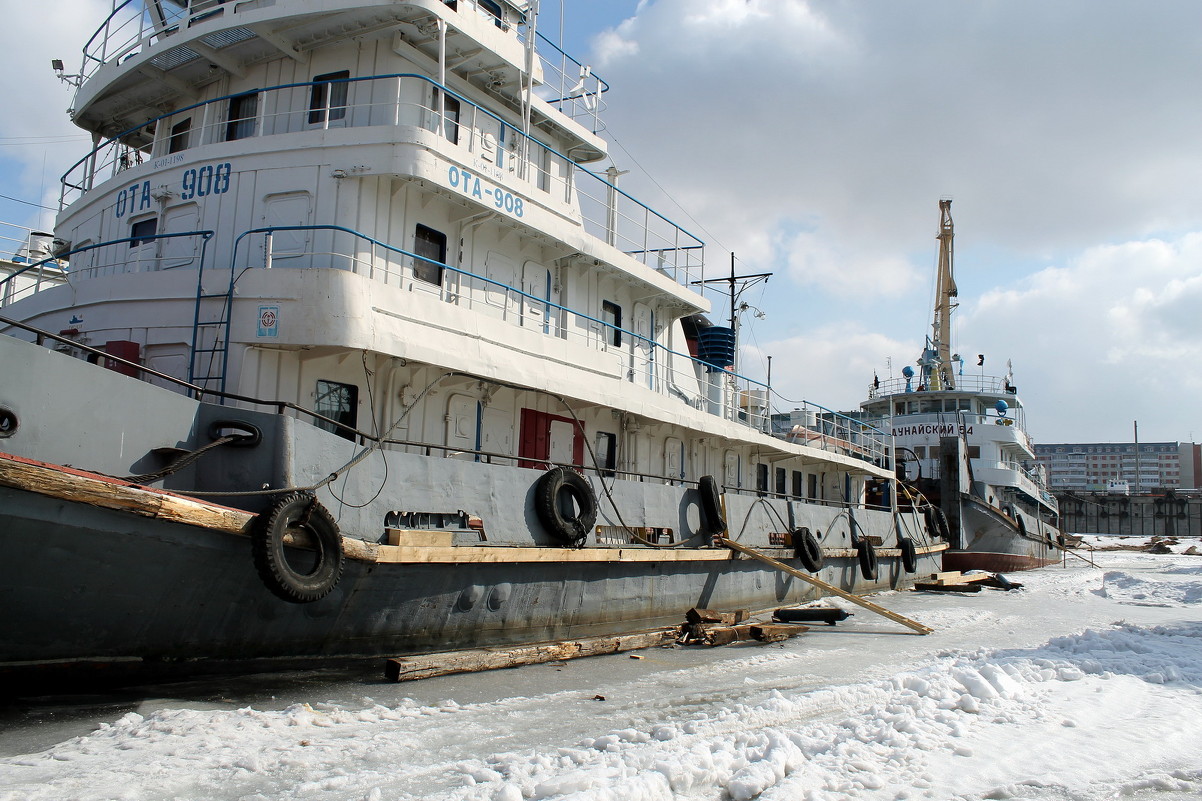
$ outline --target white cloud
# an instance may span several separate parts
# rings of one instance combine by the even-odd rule
[[[940,196],[955,196],[958,278],[961,288],[958,334],[965,351],[989,353],[994,366],[1011,354],[1035,435],[1041,439],[1126,439],[1135,416],[1164,439],[1188,437],[1195,426],[1198,371],[1199,248],[1192,233],[1202,221],[1202,113],[1193,84],[1202,67],[1195,5],[1169,2],[1149,9],[1114,0],[1069,0],[1051,5],[920,0],[906,4],[648,0],[605,36],[598,66],[612,87],[608,116],[619,167],[631,168],[626,148],[697,222],[686,224],[709,241],[710,269],[725,270],[725,250],[737,252],[742,270],[777,273],[762,305],[770,317],[756,332],[763,350],[774,355],[774,383],[794,381],[816,402],[848,409],[888,355],[909,364],[917,355],[928,326]],[[660,207],[656,187],[633,171],[623,187]],[[873,348],[869,330],[887,341],[909,341],[888,352]]]
[[[16,182],[7,186],[6,194],[52,206],[57,204],[59,178],[74,161],[84,156],[90,147],[90,136],[71,124],[66,111],[72,103],[73,89],[57,79],[51,68],[51,59],[62,59],[68,73],[77,72],[82,60],[82,47],[110,12],[112,6],[101,0],[64,0],[51,3],[9,3],[4,10],[5,42],[5,81],[9,103],[7,112],[0,116],[0,157],[19,166]],[[48,213],[39,215],[25,206],[25,212],[45,220]]]

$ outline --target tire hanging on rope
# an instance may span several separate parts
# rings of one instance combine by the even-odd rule
[[[698,486],[699,500],[703,518],[702,525],[704,532],[711,536],[717,536],[726,531],[727,525],[722,513],[720,494],[717,482],[712,475],[704,475],[699,479]]]
[[[583,546],[595,523],[598,511],[597,499],[589,482],[573,470],[562,467],[554,467],[541,477],[535,487],[534,505],[536,514],[547,533],[564,544],[577,547]]]
[[[912,573],[916,572],[917,566],[917,556],[915,543],[911,538],[905,537],[899,537],[897,543],[901,553],[902,566],[907,573]]]
[[[874,546],[868,539],[861,537],[857,542],[855,546],[857,553],[857,560],[863,577],[870,581],[876,581],[878,574],[878,565],[877,556]]]
[[[802,527],[793,531],[791,537],[794,550],[794,558],[798,559],[807,572],[816,573],[823,567],[824,559],[822,548],[816,537],[808,528]]]
[[[293,603],[311,603],[328,595],[341,580],[344,558],[340,532],[333,518],[314,496],[300,492],[294,492],[279,499],[257,517],[251,535],[253,560],[260,577],[270,591],[283,600]],[[313,552],[311,567],[307,570],[296,567],[298,552]],[[297,544],[284,543],[286,535],[290,535]],[[290,562],[289,550],[294,551]]]
[[[931,539],[938,539],[950,541],[950,528],[946,516],[940,507],[932,505],[927,505],[923,511],[928,533]]]

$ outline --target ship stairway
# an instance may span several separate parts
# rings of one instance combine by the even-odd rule
[[[225,392],[228,361],[228,351],[234,283],[233,264],[227,269],[206,268],[202,260],[198,277],[190,355],[188,382],[203,389],[219,392]]]

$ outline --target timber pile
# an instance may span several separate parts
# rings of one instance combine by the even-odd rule
[[[971,593],[979,592],[985,587],[989,587],[1006,590],[1021,588],[1022,584],[1011,581],[1000,574],[984,573],[986,572],[966,574],[956,571],[931,574],[928,581],[915,581],[914,590],[921,591]]]
[[[713,610],[693,608],[686,615],[686,621],[682,626],[676,642],[682,645],[699,645],[721,646],[737,642],[754,640],[767,643],[780,642],[809,630],[804,626],[764,623],[744,623],[749,617],[749,611],[721,612]]]

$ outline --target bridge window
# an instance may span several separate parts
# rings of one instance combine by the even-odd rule
[[[178,122],[171,127],[170,136],[168,143],[168,154],[175,153],[188,149],[190,142],[190,135],[192,123],[192,118],[188,117]]]
[[[621,327],[622,323],[622,307],[613,301],[603,300],[601,319],[606,326],[603,336],[607,343],[616,347],[620,347],[622,343]]]
[[[608,432],[596,432],[596,454],[600,475],[607,477],[614,477],[616,467],[616,434]]]
[[[319,75],[314,78],[315,83],[311,86],[308,120],[309,124],[320,124],[345,119],[349,84],[349,71],[343,71]]]
[[[318,427],[344,438],[353,441],[356,436],[353,430],[356,426],[358,400],[357,396],[358,388],[354,385],[324,380],[317,380],[314,412],[349,428],[345,428],[323,420],[314,421]]]
[[[255,136],[256,120],[258,109],[258,93],[249,93],[230,98],[228,107],[226,131],[226,140],[231,141]]]
[[[477,0],[478,6],[488,14],[496,18],[495,21],[496,26],[500,28],[503,27],[503,21],[504,17],[501,5],[493,0]]]
[[[151,218],[140,220],[132,223],[130,230],[130,238],[129,247],[133,248],[152,241],[157,232],[157,226],[158,220],[156,216]]]
[[[414,266],[414,277],[419,280],[436,285],[441,285],[447,250],[447,239],[446,234],[418,223],[415,233],[414,253],[421,258],[415,259]]]
[[[441,132],[444,137],[454,144],[459,144],[459,127],[461,104],[458,99],[435,88],[433,96],[433,108],[436,120],[439,112],[441,102],[441,110],[444,116],[444,121]]]

